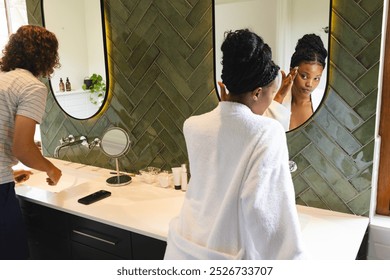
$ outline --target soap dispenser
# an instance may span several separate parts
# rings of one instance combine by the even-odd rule
[[[67,76],[66,81],[66,91],[71,91],[71,82],[70,84],[69,79]]]
[[[188,176],[186,166],[186,164],[182,164],[181,169],[181,189],[182,191],[186,191],[187,190]]]
[[[64,92],[65,90],[65,86],[63,81],[61,77],[60,79],[59,86],[59,90],[60,92]]]

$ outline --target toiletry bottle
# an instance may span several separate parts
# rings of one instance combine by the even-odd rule
[[[175,190],[180,190],[181,188],[181,174],[182,168],[180,167],[174,167],[172,168],[173,180]]]
[[[71,91],[71,82],[70,84],[69,79],[67,76],[66,81],[66,91]]]
[[[182,191],[186,191],[187,189],[188,177],[187,173],[186,164],[182,164],[181,169],[182,167],[181,172],[181,189]]]
[[[63,82],[62,78],[60,78],[59,86],[59,90],[60,92],[64,92],[65,90],[65,86]]]

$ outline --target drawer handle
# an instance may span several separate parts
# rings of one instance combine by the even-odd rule
[[[74,233],[85,236],[86,237],[88,237],[99,241],[104,242],[108,244],[116,246],[117,242],[108,240],[98,237],[97,237],[93,235],[82,232],[77,230],[73,230]]]

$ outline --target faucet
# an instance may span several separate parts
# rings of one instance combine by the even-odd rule
[[[86,137],[84,136],[80,136],[78,140],[72,135],[71,134],[67,137],[64,137],[59,140],[60,141],[60,145],[56,147],[54,153],[54,157],[57,158],[59,157],[59,153],[61,149],[65,147],[70,146],[81,144],[81,145],[89,147],[89,145]]]

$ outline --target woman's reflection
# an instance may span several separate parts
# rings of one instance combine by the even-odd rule
[[[296,128],[302,124],[311,117],[321,102],[325,90],[318,87],[324,69],[326,64],[327,51],[320,37],[314,34],[307,34],[298,40],[294,53],[291,58],[289,75],[282,71],[282,80],[281,85],[273,101],[268,109],[264,114],[277,120],[282,123],[286,131]]]

